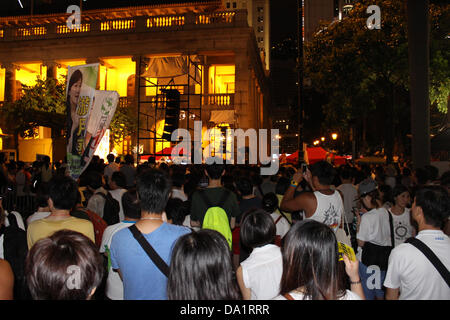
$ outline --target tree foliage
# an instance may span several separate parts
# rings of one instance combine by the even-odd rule
[[[13,102],[6,102],[2,110],[7,123],[7,131],[20,135],[22,137],[35,137],[37,126],[45,126],[60,130],[67,130],[65,121],[59,121],[66,118],[66,81],[57,81],[51,78],[43,80],[38,77],[34,86],[30,86],[22,85],[22,94],[20,98]],[[111,142],[115,144],[121,142],[123,138],[132,134],[136,130],[137,122],[136,117],[133,113],[132,108],[127,104],[119,104],[110,125],[111,135]],[[57,121],[54,121],[56,117]]]
[[[392,117],[393,125],[406,119],[397,116],[405,113],[405,109],[409,109],[409,77],[407,23],[405,0],[362,0],[355,3],[347,18],[330,24],[324,24],[309,43],[305,44],[305,59],[304,68],[306,77],[311,80],[311,86],[329,97],[328,102],[324,107],[325,119],[325,126],[336,126],[345,127],[350,125],[351,121],[368,115],[374,110],[385,108],[388,117]],[[450,5],[430,5],[431,34],[430,39],[430,104],[437,106],[439,111],[443,113],[447,112],[447,103],[450,87],[450,52],[448,36],[450,32],[449,21]],[[381,10],[381,29],[369,30],[366,25],[367,18],[371,15],[366,13],[366,9],[375,3]]]

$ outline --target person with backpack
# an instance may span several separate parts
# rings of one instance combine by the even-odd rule
[[[205,174],[209,180],[208,185],[205,189],[198,190],[192,195],[191,212],[191,226],[205,228],[205,217],[208,217],[206,226],[210,225],[211,218],[214,218],[214,213],[216,213],[219,218],[224,211],[228,219],[228,228],[232,230],[235,226],[236,219],[240,214],[239,206],[236,195],[232,192],[221,186],[221,178],[225,173],[225,168],[224,164],[221,164],[221,159],[214,158],[214,162],[212,164],[206,165]],[[231,234],[227,235],[229,232],[224,224],[222,227],[213,228],[223,234],[229,243],[231,249]],[[209,163],[211,159],[206,162]]]
[[[419,189],[416,193],[411,211],[411,217],[417,223],[419,232],[415,238],[407,239],[404,243],[397,246],[390,254],[388,267],[384,283],[386,290],[386,300],[450,300],[450,238],[442,231],[442,227],[449,218],[450,210],[450,198],[446,189],[439,186],[427,186]]]
[[[164,211],[170,195],[171,183],[166,174],[160,170],[150,169],[142,172],[137,179],[137,190],[139,198],[141,211],[141,217],[134,225],[116,232],[112,238],[110,253],[112,269],[119,273],[123,281],[124,287],[124,300],[167,300],[167,280],[172,250],[175,242],[182,236],[191,232],[188,228],[167,223]]]
[[[278,199],[275,193],[270,192],[265,194],[262,201],[263,203],[263,209],[270,214],[274,222],[276,227],[276,231],[275,244],[281,247],[281,241],[290,229],[291,224],[287,218],[283,211],[280,211],[279,206]]]
[[[96,171],[89,171],[87,178],[87,187],[93,194],[89,199],[86,208],[100,216],[108,225],[111,225],[120,222],[120,205],[118,201],[112,197],[111,193],[107,191],[104,187],[103,178],[102,174]]]

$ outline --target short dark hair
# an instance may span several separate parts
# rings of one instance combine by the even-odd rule
[[[332,165],[326,161],[319,161],[310,166],[311,175],[317,177],[321,185],[330,185],[333,181],[336,174],[336,171]]]
[[[124,193],[122,197],[122,206],[124,214],[124,216],[134,219],[139,219],[141,216],[141,210],[139,201],[136,189],[134,188],[133,188]]]
[[[222,174],[225,170],[225,165],[223,164],[218,163],[218,159],[217,161],[211,164],[206,165],[206,170],[210,178],[216,180],[221,178]]]
[[[114,161],[115,157],[114,154],[111,153],[107,155],[108,164],[109,163],[115,162]]]
[[[172,175],[172,183],[173,187],[181,188],[184,185],[185,181],[185,175],[182,173],[178,172],[174,172]]]
[[[111,181],[114,181],[117,186],[121,188],[126,188],[126,178],[123,172],[119,171],[114,171],[111,177]]]
[[[266,212],[271,213],[272,213],[277,209],[279,205],[279,201],[278,198],[275,193],[271,192],[264,194],[262,201],[263,207],[263,208]]]
[[[201,230],[184,235],[177,240],[172,252],[170,267],[170,271],[168,279],[167,292],[169,300],[240,300],[241,296],[239,288],[234,274],[232,261],[229,246],[225,238],[218,231],[207,229],[201,229]]]
[[[435,227],[441,228],[444,222],[448,219],[450,212],[450,198],[447,191],[444,187],[440,186],[428,186],[420,188],[416,193],[415,196],[416,207],[417,206],[421,207],[425,218],[426,223]]]
[[[341,168],[340,175],[341,179],[349,180],[353,178],[353,170],[348,166],[344,166]]]
[[[167,218],[167,219],[171,219],[173,224],[178,225],[182,225],[186,216],[186,208],[183,201],[181,199],[177,198],[170,198],[167,203],[165,210]]]
[[[240,238],[245,247],[252,249],[257,247],[261,247],[267,244],[273,243],[276,235],[276,227],[274,222],[271,216],[264,210],[259,209],[250,212],[245,215],[241,224],[240,229]]]
[[[102,279],[103,273],[103,259],[94,243],[83,234],[70,230],[65,229],[56,232],[48,238],[41,239],[35,243],[28,253],[26,261],[25,272],[28,285],[33,299],[38,300],[86,300],[89,296],[94,288],[98,287]],[[71,280],[72,273],[79,268],[80,282],[74,289],[68,286]],[[70,268],[73,266],[77,267],[72,272]]]
[[[434,181],[438,179],[439,175],[439,169],[436,167],[432,165],[426,165],[424,168],[428,173],[429,180]]]
[[[137,178],[137,189],[139,196],[141,206],[141,210],[148,212],[157,213],[162,213],[165,209],[169,196],[171,189],[171,183],[166,174],[166,173],[161,170],[157,169],[149,169],[142,172]]]
[[[50,180],[48,194],[53,203],[53,206],[57,209],[66,210],[70,210],[76,205],[77,201],[78,186],[76,182],[71,177],[59,175],[54,177]]]
[[[402,184],[397,184],[392,190],[392,198],[394,201],[396,197],[405,192],[409,192],[408,188]]]
[[[126,154],[128,155],[125,155],[124,159],[126,164],[133,164],[134,162],[134,157],[130,154]]]
[[[290,184],[290,180],[288,178],[284,177],[280,177],[276,185],[275,190],[276,194],[283,195],[284,195],[287,190],[288,189]]]
[[[313,220],[306,220],[294,224],[285,236],[282,250],[283,268],[283,272],[280,284],[280,294],[285,294],[300,287],[304,288],[304,299],[319,300],[326,300],[337,299],[345,294],[345,288],[343,271],[338,262],[338,246],[335,234],[331,228],[324,224]]]
[[[236,183],[237,188],[239,192],[240,192],[242,196],[245,196],[253,194],[253,185],[250,179],[246,177],[241,177]]]
[[[382,192],[382,196],[381,201],[384,203],[389,202],[393,203],[392,188],[390,185],[386,184],[381,184],[378,189],[380,193],[380,197]]]
[[[100,172],[93,170],[91,171],[89,171],[87,175],[87,185],[92,188],[95,189],[97,189],[103,186],[102,175]]]

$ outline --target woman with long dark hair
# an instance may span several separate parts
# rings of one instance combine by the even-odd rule
[[[280,295],[275,299],[302,300],[356,300],[365,299],[358,272],[358,261],[352,261],[343,254],[342,258],[345,264],[345,271],[349,277],[351,291],[345,289],[345,276],[339,261],[338,245],[334,231],[323,223],[311,220],[307,220],[293,225],[285,237],[282,250],[283,264],[283,273],[280,285]]]
[[[74,123],[78,125],[79,117],[76,112],[82,84],[83,76],[81,70],[77,70],[73,72],[68,83],[67,96],[66,106],[67,108],[68,134],[68,143],[72,143],[72,153],[77,155],[76,144],[76,135],[77,125],[73,131],[72,127]]]
[[[187,234],[179,238],[173,249],[170,265],[170,273],[168,279],[167,294],[169,300],[240,300],[241,296],[234,272],[229,246],[225,238],[218,232],[214,230],[203,229]]]

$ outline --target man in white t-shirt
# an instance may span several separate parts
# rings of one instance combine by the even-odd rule
[[[124,213],[122,203],[122,198],[123,194],[128,190],[125,189],[126,185],[126,180],[125,176],[122,172],[118,171],[112,174],[110,185],[111,190],[109,191],[111,195],[114,199],[118,201],[120,207],[119,216],[120,221],[124,221]]]
[[[344,213],[344,209],[342,197],[338,191],[332,189],[331,185],[336,172],[332,165],[325,161],[319,161],[311,166],[310,170],[304,172],[300,170],[295,173],[292,179],[290,186],[284,195],[279,208],[285,211],[291,212],[304,210],[306,219],[311,219],[323,223],[327,225],[336,232],[341,222],[341,218]],[[303,192],[299,195],[294,197],[295,190],[299,188],[299,184],[304,178],[312,188],[314,192]]]
[[[118,223],[107,227],[104,231],[100,248],[100,252],[105,254],[109,262],[110,256],[109,250],[110,248],[112,239],[115,233],[120,230],[129,227],[139,220],[141,215],[137,194],[134,189],[123,194],[122,200],[125,217],[124,220]],[[105,293],[108,298],[112,300],[124,300],[123,283],[118,273],[112,270],[110,262],[108,264],[108,274]]]
[[[410,243],[402,243],[390,253],[388,269],[384,283],[386,289],[386,299],[395,300],[450,300],[450,288],[436,268],[422,252]],[[450,199],[446,190],[441,187],[434,186],[428,186],[420,189],[416,192],[411,215],[413,220],[417,223],[419,232],[416,238],[424,243],[436,256],[441,262],[447,270],[450,270],[450,238],[440,229],[444,222],[448,219],[450,211]]]

